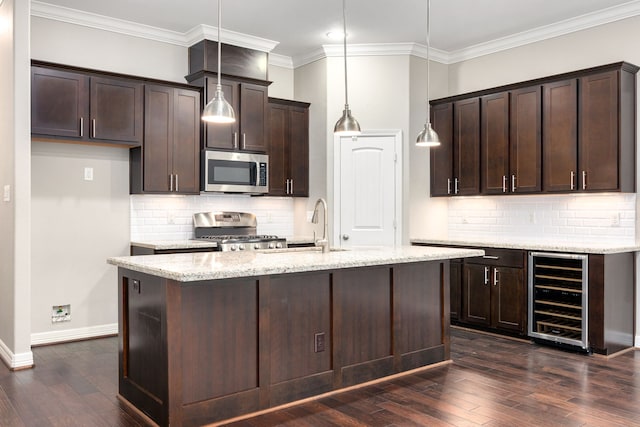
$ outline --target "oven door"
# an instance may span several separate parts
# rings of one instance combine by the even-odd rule
[[[203,158],[203,190],[211,192],[241,193],[256,194],[263,194],[268,192],[268,156],[260,154],[208,151],[204,151]]]

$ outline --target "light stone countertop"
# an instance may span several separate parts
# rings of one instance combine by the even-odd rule
[[[107,263],[120,267],[156,276],[183,282],[257,276],[371,266],[442,260],[467,257],[482,256],[485,251],[472,249],[407,246],[383,247],[359,248],[348,250],[337,250],[326,253],[316,250],[284,250],[239,252],[209,252],[117,257],[108,258]]]
[[[203,248],[217,248],[217,243],[213,241],[189,239],[183,240],[165,240],[141,242],[130,242],[130,246],[136,246],[158,250],[184,249]]]
[[[485,241],[445,240],[412,238],[409,242],[418,244],[439,245],[462,246],[513,249],[519,249],[535,251],[544,251],[574,253],[601,254],[610,254],[640,251],[640,245],[623,245],[612,243],[579,243],[561,242],[509,241],[505,240]]]

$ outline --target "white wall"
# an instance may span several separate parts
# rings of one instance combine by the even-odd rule
[[[29,132],[30,126],[29,40],[30,2],[6,0],[0,6],[0,95],[0,167],[0,190],[8,186],[10,199],[0,201],[0,296],[0,358],[11,368],[27,367],[33,364],[29,338],[30,324],[29,311],[30,289],[30,244],[29,237],[30,223]]]
[[[273,82],[268,88],[269,97],[283,98],[284,99],[298,99],[294,97],[294,71],[293,69],[277,66],[270,64],[268,68],[268,79]],[[303,101],[305,100],[301,99],[299,100]]]

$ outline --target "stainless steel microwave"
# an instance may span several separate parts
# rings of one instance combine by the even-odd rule
[[[253,153],[204,150],[202,157],[202,190],[206,192],[216,192],[258,194],[268,193],[268,155]]]

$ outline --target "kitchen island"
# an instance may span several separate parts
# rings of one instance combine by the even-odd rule
[[[449,359],[449,259],[483,255],[481,250],[423,247],[397,247],[360,249],[324,253],[313,250],[294,250],[235,253],[218,252],[109,258],[108,262],[119,267],[119,288],[120,396],[162,426],[197,426],[242,415],[443,361]]]

